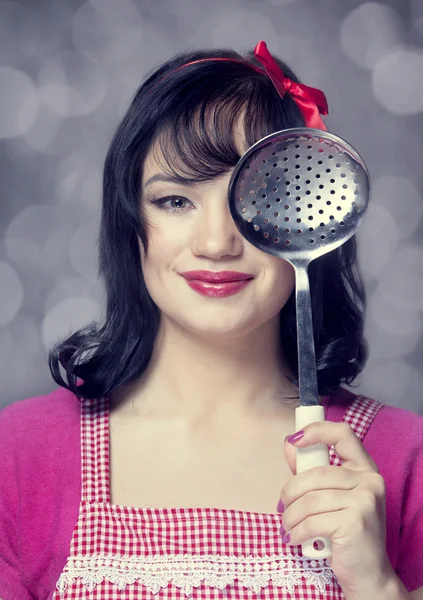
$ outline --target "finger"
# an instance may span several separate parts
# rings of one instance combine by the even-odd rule
[[[297,475],[296,460],[296,448],[288,442],[286,438],[285,437],[284,449],[285,457],[288,465],[293,475]]]
[[[350,469],[333,466],[325,467],[320,466],[309,469],[296,475],[296,477],[287,481],[281,491],[280,497],[285,509],[300,498],[307,494],[316,490],[324,490],[332,492],[340,490],[352,490],[356,488],[365,486],[368,478],[367,475],[372,475],[372,473],[360,473]]]
[[[344,422],[319,421],[310,424],[304,427],[304,436],[293,445],[298,448],[305,448],[320,443],[328,445],[332,444],[336,452],[342,460],[344,466],[350,469],[363,471],[370,470],[379,472],[376,464],[368,453],[350,425]]]
[[[285,530],[288,531],[297,526],[306,518],[314,515],[346,509],[351,507],[352,502],[359,502],[358,494],[351,495],[351,491],[341,490],[325,490],[321,491],[312,491],[307,493],[298,499],[285,509],[282,516],[282,523]]]
[[[333,538],[334,534],[343,528],[343,524],[346,520],[347,511],[345,510],[333,511],[311,516],[306,518],[300,523],[290,530],[286,530],[286,534],[289,534],[290,539],[287,543],[290,545],[300,545],[310,539],[324,537]]]

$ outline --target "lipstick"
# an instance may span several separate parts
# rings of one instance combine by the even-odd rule
[[[180,274],[186,279],[188,285],[195,291],[205,296],[218,298],[230,296],[238,293],[246,287],[254,277],[252,274],[239,272],[229,271],[214,272],[208,271],[189,271]]]

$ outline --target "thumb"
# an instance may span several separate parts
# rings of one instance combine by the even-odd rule
[[[297,472],[296,469],[296,448],[291,444],[287,441],[287,438],[285,438],[284,449],[286,459],[289,467],[294,476]]]

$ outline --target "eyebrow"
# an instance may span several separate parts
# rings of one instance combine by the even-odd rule
[[[171,175],[163,174],[159,173],[159,174],[154,175],[147,180],[143,187],[145,188],[155,182],[161,181],[162,182],[166,182],[184,185],[189,186],[193,186],[201,182],[200,180],[189,180],[177,175]]]

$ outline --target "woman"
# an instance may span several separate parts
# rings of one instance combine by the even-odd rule
[[[419,498],[423,490],[417,474],[423,470],[423,419],[403,409],[388,407],[340,387],[341,383],[351,384],[366,364],[367,348],[363,333],[365,294],[357,262],[355,238],[311,264],[310,273],[319,392],[327,422],[309,425],[299,440],[284,438],[294,432],[295,407],[299,406],[294,281],[291,264],[252,247],[238,232],[227,205],[228,181],[238,160],[252,144],[273,131],[313,124],[296,92],[306,94],[309,109],[320,92],[306,87],[282,61],[273,59],[262,44],[244,57],[229,49],[183,53],[158,68],[141,86],[117,130],[106,158],[100,242],[100,270],[106,284],[107,308],[104,324],[93,324],[59,342],[50,354],[50,370],[59,387],[47,396],[23,400],[1,411],[0,426],[5,472],[0,496],[0,597],[7,598],[161,598],[172,596],[245,597],[378,599],[423,598],[423,513]],[[305,447],[320,442],[330,445],[331,467],[295,474],[295,445]],[[302,557],[300,543],[320,534],[331,538],[333,550],[330,560],[311,561]],[[395,436],[404,430],[409,434],[399,442]]]

